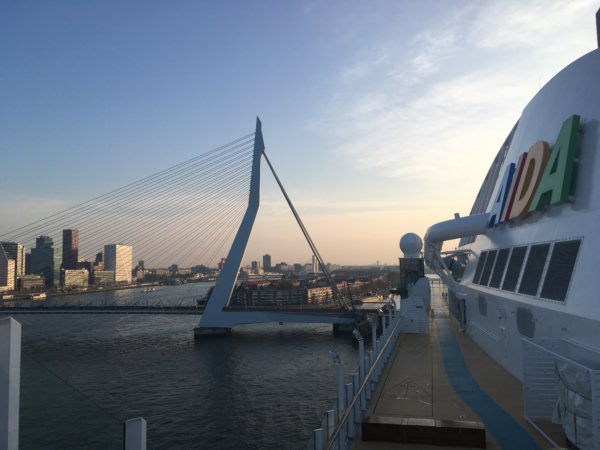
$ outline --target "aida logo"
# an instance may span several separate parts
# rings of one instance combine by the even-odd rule
[[[538,141],[526,152],[520,155],[517,163],[511,163],[505,170],[500,188],[495,197],[495,201],[489,214],[488,228],[512,220],[521,219],[533,212],[545,210],[548,206],[568,202],[570,197],[579,133],[580,116],[574,114],[564,122],[552,150],[546,141]]]

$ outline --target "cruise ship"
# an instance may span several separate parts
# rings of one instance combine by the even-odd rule
[[[567,66],[557,74],[530,100],[498,151],[479,191],[469,216],[455,218],[430,226],[425,237],[425,260],[448,283],[448,301],[451,312],[463,331],[512,374],[523,382],[525,399],[530,394],[528,383],[534,378],[528,375],[537,361],[530,352],[531,345],[554,355],[554,364],[542,370],[553,372],[567,385],[583,378],[587,380],[580,398],[594,405],[596,427],[600,426],[600,287],[596,282],[600,260],[600,50],[595,49]],[[443,242],[460,238],[458,249],[450,252],[442,252]],[[558,362],[571,360],[572,381]],[[600,9],[596,15],[600,47]]]

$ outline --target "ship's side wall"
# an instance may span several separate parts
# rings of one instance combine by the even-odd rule
[[[498,192],[506,165],[518,162],[520,155],[541,139],[554,146],[564,121],[575,114],[581,117],[580,143],[575,167],[573,196],[570,202],[552,206],[542,212],[533,213],[524,218],[496,225],[477,237],[474,242],[464,247],[472,251],[456,297],[451,297],[451,307],[469,334],[512,373],[521,379],[522,367],[520,341],[522,337],[560,337],[573,340],[600,350],[600,297],[596,280],[600,274],[600,181],[600,50],[595,50],[569,65],[544,86],[525,108],[516,128],[494,191]],[[527,246],[529,252],[531,245],[549,243],[552,249],[556,242],[580,240],[580,245],[564,301],[551,300],[541,296],[541,284],[535,296],[519,293],[518,285],[512,292],[472,282],[479,258],[486,250],[513,249],[518,246]],[[490,201],[487,211],[491,210],[496,194]],[[547,274],[548,265],[546,261],[542,281]]]

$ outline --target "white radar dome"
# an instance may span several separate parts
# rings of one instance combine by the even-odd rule
[[[400,240],[399,246],[404,255],[405,258],[419,258],[421,251],[423,247],[423,243],[421,239],[417,234],[413,233],[406,233]]]

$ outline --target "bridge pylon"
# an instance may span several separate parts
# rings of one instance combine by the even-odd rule
[[[223,267],[208,301],[203,314],[194,332],[195,339],[208,335],[228,335],[234,326],[244,324],[277,322],[298,323],[324,323],[344,325],[349,325],[355,323],[356,319],[354,314],[350,312],[293,312],[269,311],[232,311],[226,309],[236,285],[239,271],[259,207],[260,199],[260,176],[261,158],[264,154],[265,147],[262,132],[261,120],[257,116],[256,123],[255,136],[248,202],[248,206],[232,244]],[[323,267],[323,262],[312,241],[308,235],[286,193],[283,192],[311,247]],[[338,289],[333,285],[334,294],[339,297]],[[331,276],[326,272],[327,277],[331,282]]]

